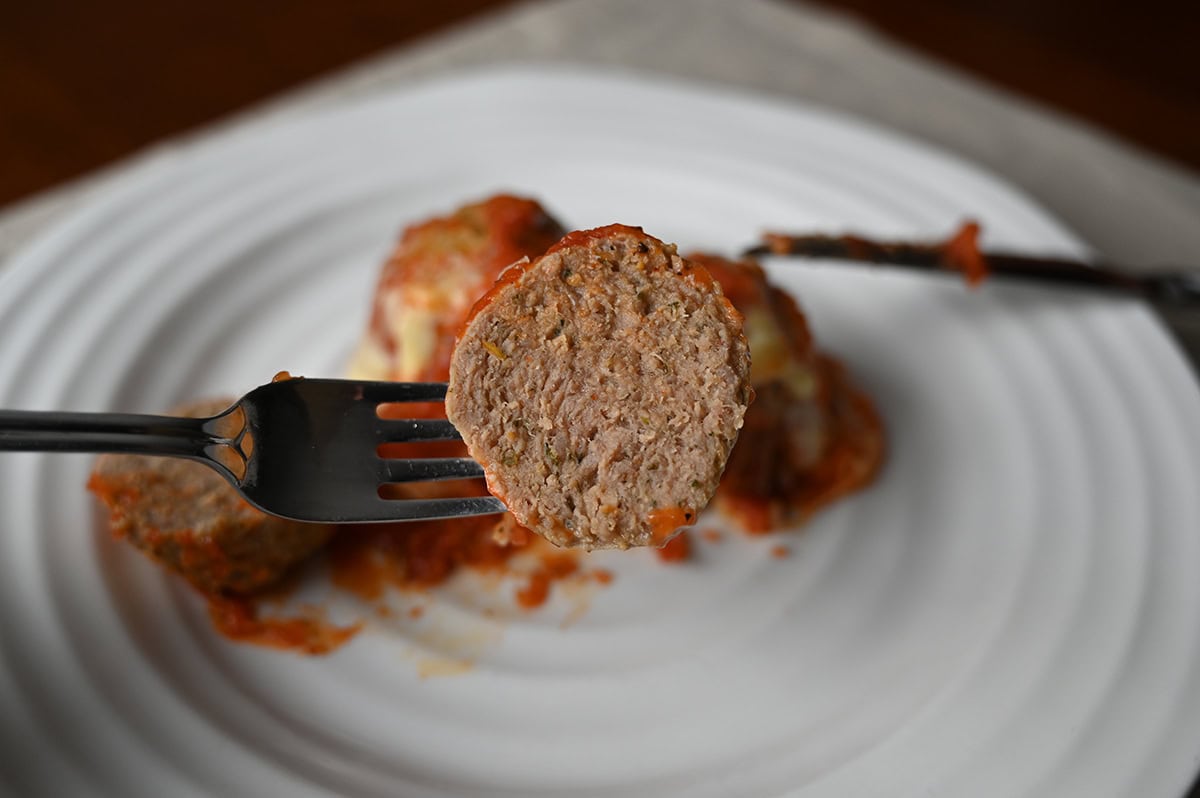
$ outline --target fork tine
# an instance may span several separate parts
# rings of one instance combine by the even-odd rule
[[[382,461],[382,481],[392,483],[434,481],[482,477],[484,473],[482,466],[470,458],[420,458],[416,459],[391,459]]]
[[[461,440],[461,435],[447,419],[379,419],[380,442],[394,443],[451,440]]]
[[[389,517],[394,520],[435,520],[468,516],[496,514],[506,512],[508,508],[498,499],[489,496],[485,497],[385,500]]]
[[[443,383],[363,382],[362,387],[362,398],[368,401],[382,403],[432,402],[444,400],[448,385]]]

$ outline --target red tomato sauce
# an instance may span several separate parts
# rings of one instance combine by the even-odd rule
[[[691,541],[688,530],[684,530],[655,550],[657,556],[660,561],[666,563],[679,563],[688,561],[691,557]]]
[[[216,597],[211,595],[208,599],[208,612],[215,629],[224,636],[235,641],[311,655],[328,654],[353,638],[362,629],[362,622],[339,626],[328,621],[320,610],[313,609],[301,615],[286,617],[261,617],[259,602],[253,599]]]

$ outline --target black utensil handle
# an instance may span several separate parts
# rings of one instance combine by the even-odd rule
[[[1043,283],[1111,291],[1143,297],[1157,305],[1175,307],[1200,307],[1200,274],[1179,270],[1164,270],[1140,274],[1108,263],[1091,263],[1062,258],[1032,256],[984,251],[978,253],[989,277],[1019,279]],[[743,250],[745,256],[775,256],[852,261],[962,276],[947,254],[948,243],[882,242],[851,235],[794,235],[779,233],[766,233],[761,243]]]
[[[95,452],[117,452],[207,459],[206,448],[223,441],[204,429],[208,419],[132,414],[88,413],[0,410],[0,451]]]
[[[1159,305],[1175,307],[1200,307],[1200,275],[1183,272],[1152,275],[1144,278],[1147,287],[1146,296]]]

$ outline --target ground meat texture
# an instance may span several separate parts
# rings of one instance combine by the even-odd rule
[[[178,573],[206,594],[243,595],[271,586],[295,565],[322,547],[333,534],[332,526],[294,522],[268,515],[247,504],[227,481],[209,467],[189,460],[114,454],[99,456],[88,486],[109,509],[111,531],[168,568]],[[224,400],[197,403],[176,409],[176,414],[200,417],[218,414],[233,403]]]
[[[616,225],[568,235],[539,259],[511,267],[477,304],[458,341],[451,364],[447,413],[486,472],[489,489],[505,502],[519,523],[559,545],[602,549],[663,544],[680,528],[693,523],[714,492],[751,400],[749,349],[741,329],[741,319],[706,270],[679,257],[674,248],[634,228]]]

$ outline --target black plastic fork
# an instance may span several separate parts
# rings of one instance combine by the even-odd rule
[[[382,498],[380,488],[388,484],[474,478],[483,476],[482,466],[468,458],[386,459],[377,454],[381,444],[457,440],[461,436],[447,419],[382,419],[377,410],[382,403],[443,402],[447,387],[445,383],[404,383],[295,378],[276,381],[256,388],[219,415],[203,418],[127,414],[0,411],[0,451],[111,452],[189,458],[218,470],[253,506],[276,516],[309,522],[346,523],[441,519],[505,512],[504,504],[491,496],[420,499]]]

